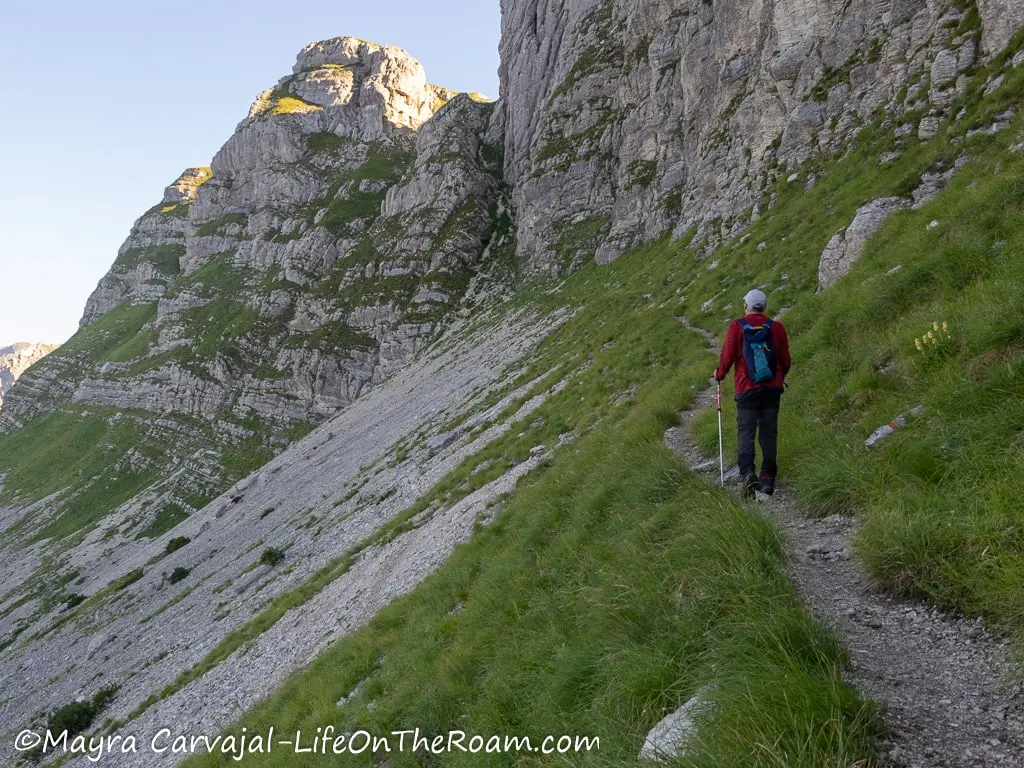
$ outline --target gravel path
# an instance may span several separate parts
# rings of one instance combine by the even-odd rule
[[[882,764],[918,768],[957,768],[999,766],[1024,766],[1024,687],[1015,677],[1009,643],[986,630],[981,620],[949,615],[921,603],[900,600],[878,592],[851,554],[858,524],[854,518],[837,516],[814,520],[798,506],[783,484],[773,497],[758,495],[757,511],[775,520],[785,537],[789,558],[788,569],[810,613],[835,631],[851,654],[850,682],[867,697],[883,704],[888,737],[882,744]],[[715,391],[709,388],[700,394],[691,409],[680,413],[680,426],[669,429],[665,437],[667,445],[684,459],[692,470],[707,474],[709,482],[718,482],[718,460],[699,453],[689,430],[696,413],[715,406]],[[726,428],[735,428],[727,409]]]

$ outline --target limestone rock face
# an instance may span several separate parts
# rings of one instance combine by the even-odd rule
[[[90,324],[107,311],[126,300],[138,304],[155,301],[165,293],[170,284],[180,272],[180,261],[185,252],[187,229],[187,213],[196,196],[199,186],[211,178],[210,168],[192,168],[186,170],[175,182],[166,188],[162,202],[147,212],[135,223],[128,238],[118,251],[118,255],[111,269],[102,279],[87,301],[79,327]]]
[[[194,201],[198,187],[210,178],[211,172],[209,168],[190,168],[183,172],[179,178],[171,185],[166,188],[162,202],[166,205],[188,204]]]
[[[398,48],[342,37],[311,44],[300,52],[292,73],[262,93],[207,168],[190,168],[165,190],[162,201],[137,220],[111,268],[88,300],[78,334],[57,354],[35,369],[12,395],[0,419],[0,432],[16,429],[45,414],[61,411],[90,419],[128,413],[153,440],[153,452],[182,459],[196,453],[192,491],[213,479],[211,493],[368,391],[411,360],[456,312],[489,244],[501,183],[501,142],[492,135],[493,104],[429,84],[420,63]],[[194,507],[178,494],[173,503]],[[150,416],[166,422],[154,430]]]
[[[631,245],[671,232],[695,232],[709,247],[745,228],[766,187],[816,154],[838,150],[872,118],[883,114],[896,125],[902,112],[924,112],[922,131],[949,114],[961,77],[982,51],[995,52],[1024,22],[1022,0],[981,0],[981,22],[947,0],[854,0],[842,3],[801,0],[765,2],[681,0],[502,0],[501,101],[499,121],[504,130],[506,180],[511,186],[519,247],[531,273],[561,273],[591,258],[606,262]]]
[[[11,346],[0,348],[0,407],[2,405],[6,394],[20,377],[33,365],[57,348],[57,346],[37,343],[18,343]]]
[[[997,53],[1007,45],[1011,39],[1020,28],[1024,19],[1024,0],[978,0],[978,8],[982,19],[984,32],[983,41],[985,52],[989,54]]]
[[[888,197],[875,200],[859,208],[850,226],[843,232],[836,234],[825,248],[819,263],[819,291],[829,287],[850,271],[853,265],[862,255],[867,242],[892,214],[911,205],[911,201],[897,197]]]

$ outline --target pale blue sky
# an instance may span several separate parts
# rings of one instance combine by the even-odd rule
[[[347,34],[402,47],[422,62],[432,83],[497,97],[499,0],[447,0],[435,3],[400,0],[348,2],[344,0],[179,0],[169,3],[61,0],[54,2],[0,4],[0,70],[4,75],[0,142],[0,347],[19,341],[62,342],[75,331],[87,297],[113,261],[134,220],[161,199],[162,191],[185,167],[208,164],[260,91],[290,72],[299,49],[312,41]]]

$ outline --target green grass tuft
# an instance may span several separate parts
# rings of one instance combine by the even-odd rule
[[[138,534],[135,538],[147,538],[152,539],[157,538],[169,531],[188,518],[188,514],[183,508],[176,504],[164,504],[148,527]]]

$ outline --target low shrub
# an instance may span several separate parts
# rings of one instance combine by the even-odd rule
[[[280,563],[285,557],[285,553],[278,549],[270,547],[264,550],[259,561],[261,565],[265,565],[273,567]]]

